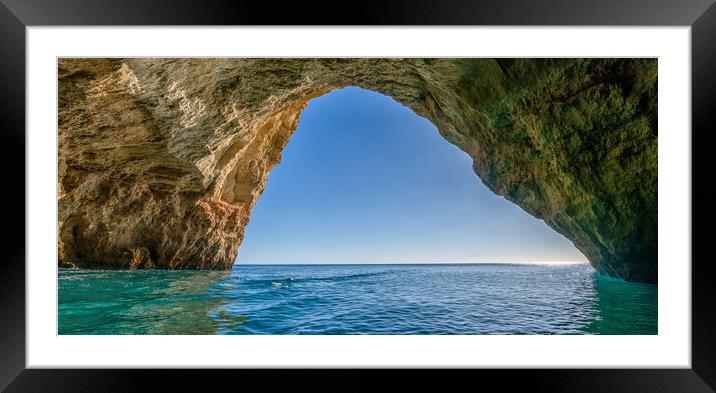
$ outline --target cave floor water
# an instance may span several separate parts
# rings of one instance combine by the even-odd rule
[[[462,264],[398,265],[236,265],[228,272],[205,271],[99,270],[60,269],[58,280],[58,334],[477,334],[657,334],[657,286],[625,282],[599,275],[587,264]]]

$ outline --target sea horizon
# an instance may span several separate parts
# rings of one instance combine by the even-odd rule
[[[300,266],[304,265],[308,266],[319,265],[329,265],[333,266],[342,265],[352,265],[356,266],[367,265],[511,265],[522,265],[526,264],[543,265],[552,264],[556,265],[563,264],[590,264],[586,261],[533,261],[515,262],[512,261],[508,262],[344,262],[337,263],[331,262],[321,263],[323,262],[306,262],[276,263],[246,263],[242,262],[236,263],[232,266],[242,265],[240,266],[261,266],[265,265],[274,266],[279,266],[283,265],[290,266]]]
[[[116,268],[106,267],[97,268],[75,267],[58,267],[58,271],[65,270],[109,271],[185,271],[190,272],[194,271],[198,272],[205,271],[227,271],[232,270],[238,266],[459,266],[482,265],[532,265],[536,266],[549,265],[591,265],[586,261],[551,261],[549,262],[544,261],[540,262],[384,262],[369,262],[333,263],[329,262],[307,263],[302,262],[288,263],[248,263],[238,262],[233,264],[230,269],[185,269],[163,268],[148,268],[136,269],[120,267]],[[617,279],[617,277],[611,277]]]

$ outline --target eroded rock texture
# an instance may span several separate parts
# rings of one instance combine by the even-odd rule
[[[277,164],[307,102],[336,88],[353,85],[386,94],[434,123],[444,137],[473,157],[475,171],[489,188],[545,222],[572,241],[601,272],[631,280],[655,282],[657,275],[657,61],[653,59],[63,59],[59,60],[59,262],[61,266],[128,268],[228,269],[233,263],[252,209],[264,189],[268,173]]]

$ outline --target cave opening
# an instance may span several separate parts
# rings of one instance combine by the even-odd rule
[[[345,87],[314,98],[302,112],[298,126],[284,150],[282,160],[270,173],[265,190],[254,207],[235,264],[352,264],[375,263],[484,263],[567,262],[586,263],[586,258],[572,243],[543,222],[487,188],[472,169],[472,158],[446,140],[432,123],[391,98],[376,92],[356,87]]]
[[[63,333],[312,334],[657,334],[657,286],[619,280],[656,282],[656,133],[656,62],[604,59],[547,60],[532,59],[271,59],[132,59],[68,60],[60,63],[58,123],[60,165],[58,259],[58,332]],[[86,275],[84,268],[116,269]],[[130,307],[115,307],[124,295]]]

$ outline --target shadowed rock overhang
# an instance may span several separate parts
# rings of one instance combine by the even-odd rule
[[[473,157],[473,169],[489,189],[511,201],[573,242],[599,272],[629,280],[647,282],[657,281],[657,59],[408,59],[59,59],[59,215],[58,254],[60,266],[98,268],[227,269],[233,264],[251,211],[265,187],[268,173],[280,161],[282,151],[297,125],[300,114],[310,100],[332,90],[350,85],[376,91],[391,97],[434,123],[443,137]]]

